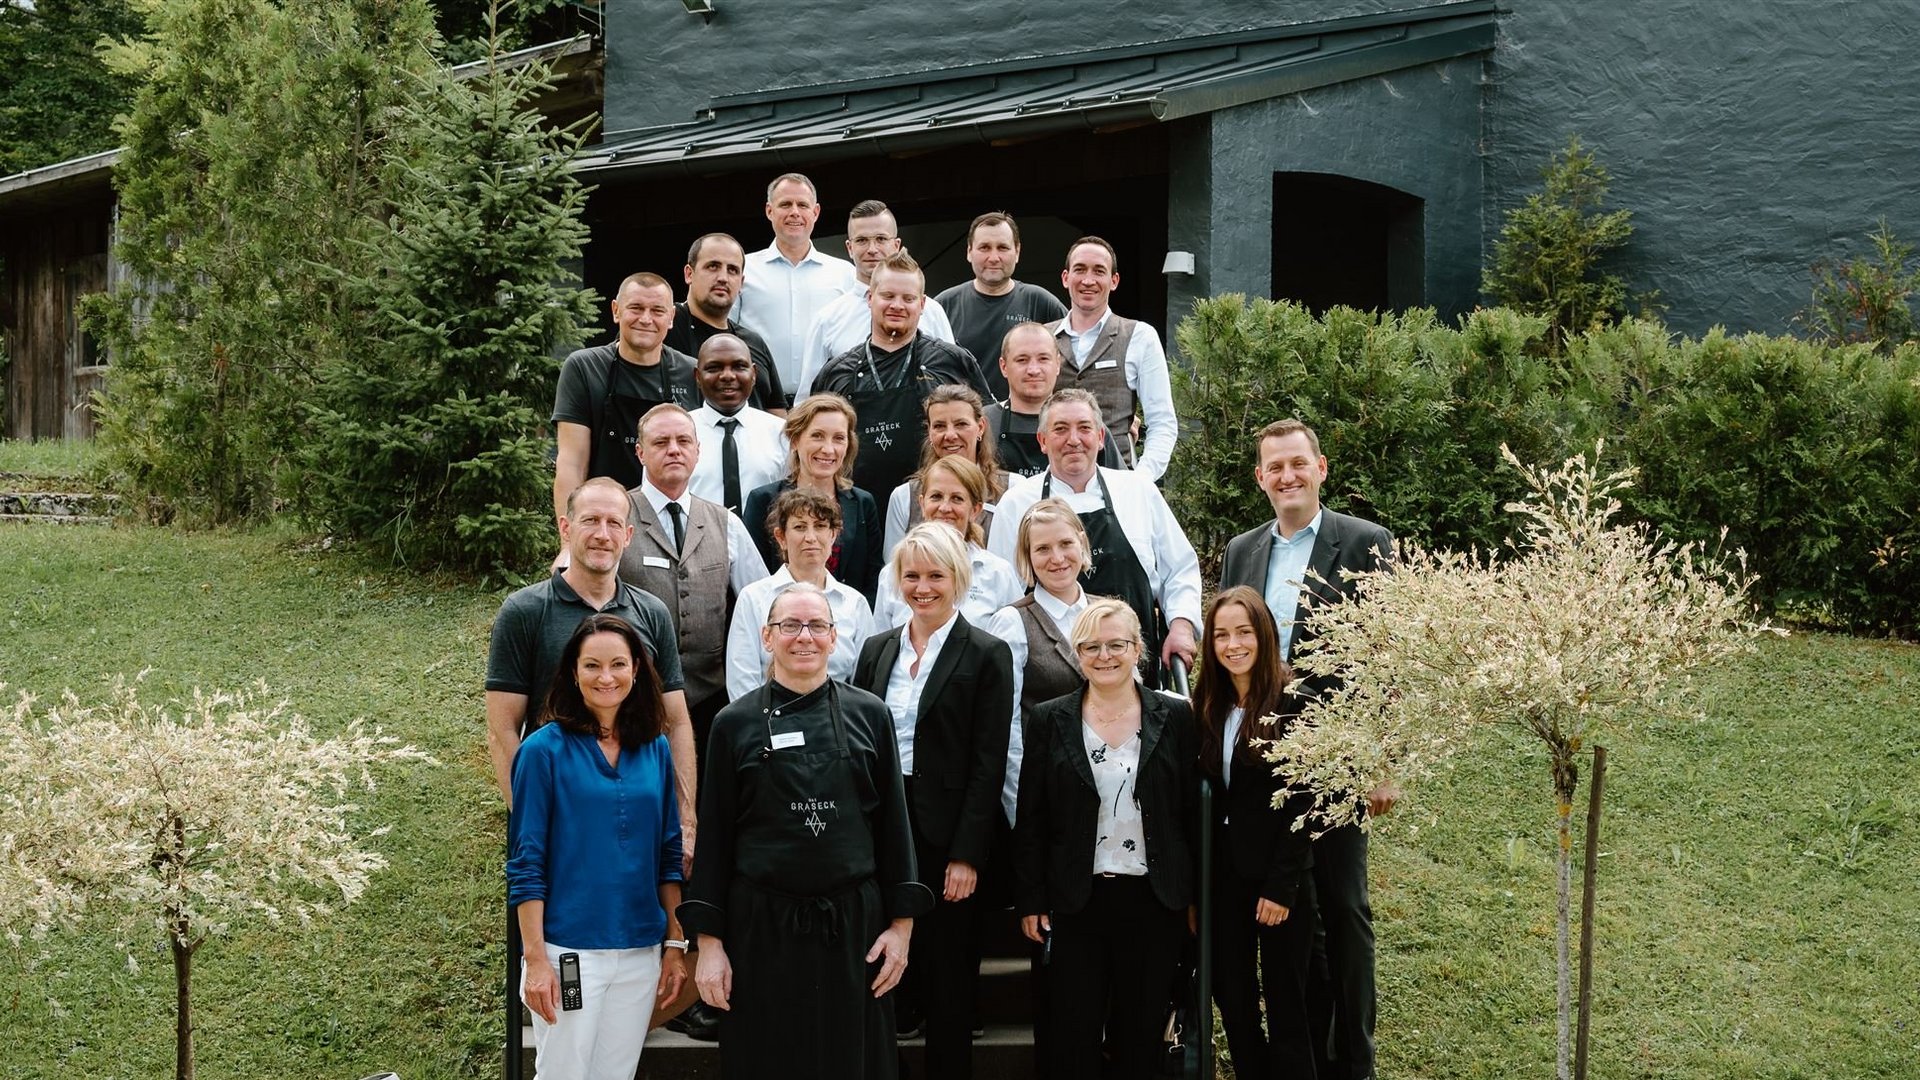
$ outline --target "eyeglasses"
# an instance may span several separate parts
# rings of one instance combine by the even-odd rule
[[[1139,642],[1132,639],[1120,639],[1101,642],[1082,642],[1075,646],[1077,654],[1084,658],[1123,657],[1131,650],[1139,646]]]
[[[829,621],[819,620],[801,621],[794,618],[767,623],[784,637],[799,637],[803,631],[814,637],[824,637],[834,629],[835,624]]]

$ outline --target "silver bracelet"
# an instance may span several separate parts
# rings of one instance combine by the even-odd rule
[[[685,953],[689,948],[690,942],[685,939],[664,939],[662,945],[666,948],[677,949]]]

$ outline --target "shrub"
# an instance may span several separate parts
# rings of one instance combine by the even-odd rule
[[[1884,352],[1915,338],[1915,324],[1910,298],[1920,286],[1920,267],[1910,267],[1914,247],[1895,238],[1883,218],[1870,238],[1875,249],[1873,257],[1856,256],[1846,261],[1823,259],[1813,265],[1814,284],[1810,306],[1795,318],[1817,340],[1832,343],[1870,343]]]
[[[1322,496],[1331,507],[1379,520],[1397,533],[1446,547],[1495,544],[1500,507],[1520,494],[1518,475],[1501,465],[1497,448],[1504,442],[1551,460],[1569,440],[1555,397],[1564,377],[1552,363],[1533,355],[1545,321],[1502,310],[1475,312],[1457,329],[1441,325],[1426,308],[1397,316],[1335,307],[1318,320],[1297,304],[1229,295],[1199,302],[1176,332],[1188,364],[1175,372],[1176,405],[1183,416],[1206,418],[1184,435],[1167,480],[1205,567],[1215,568],[1231,536],[1272,514],[1252,480],[1257,450],[1250,435],[1269,421],[1294,415],[1315,428],[1331,467]]]
[[[1621,494],[1627,514],[1677,541],[1718,543],[1725,523],[1728,547],[1744,548],[1758,577],[1752,596],[1769,611],[1828,620],[1846,628],[1920,634],[1920,344],[1883,356],[1867,346],[1827,347],[1790,338],[1712,333],[1700,340],[1678,339],[1658,322],[1636,318],[1570,338],[1561,356],[1544,356],[1538,348],[1548,322],[1506,309],[1478,310],[1449,328],[1424,311],[1375,316],[1337,307],[1318,320],[1297,306],[1229,295],[1200,301],[1176,333],[1186,365],[1174,375],[1177,407],[1192,423],[1167,474],[1168,489],[1211,580],[1230,536],[1272,517],[1255,483],[1253,433],[1270,420],[1295,415],[1318,430],[1329,465],[1325,503],[1377,520],[1401,536],[1443,550],[1489,549],[1502,541],[1503,506],[1522,497],[1518,475],[1500,463],[1503,442],[1525,461],[1559,461],[1605,437],[1613,463],[1640,469],[1640,483]]]
[[[1543,190],[1529,195],[1522,205],[1507,211],[1492,263],[1484,272],[1482,288],[1495,303],[1549,320],[1544,342],[1549,351],[1558,352],[1570,336],[1624,316],[1629,295],[1621,278],[1600,268],[1609,255],[1625,245],[1633,231],[1628,210],[1602,212],[1611,181],[1607,171],[1575,136],[1542,170]]]

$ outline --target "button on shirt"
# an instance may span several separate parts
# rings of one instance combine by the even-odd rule
[[[749,406],[740,408],[732,417],[741,423],[735,431],[740,477],[740,491],[744,494],[785,477],[788,451],[783,422],[769,413]],[[723,449],[725,432],[719,425],[724,416],[708,404],[691,411],[700,447],[700,458],[689,481],[688,490],[692,495],[724,505]]]
[[[730,584],[736,594],[744,590],[747,586],[768,576],[767,569],[751,536],[737,515],[728,512],[726,538]],[[678,503],[683,528],[691,529],[690,490],[677,500],[671,499],[650,482],[642,482],[641,488],[658,520],[670,537],[673,532],[672,519],[667,509],[669,503]]]
[[[1282,656],[1291,658],[1290,644],[1302,586],[1323,515],[1323,511],[1317,511],[1309,524],[1297,531],[1291,540],[1280,536],[1277,520],[1273,529],[1264,597],[1278,624]]]
[[[886,685],[885,702],[893,718],[902,774],[908,776],[914,775],[914,740],[918,705],[930,674],[938,660],[940,652],[958,619],[957,608],[944,625],[930,635],[924,651],[916,655],[908,628],[901,629],[898,657]]]
[[[858,287],[858,279],[852,263],[826,254],[812,246],[798,264],[788,261],[775,244],[746,257],[743,285],[731,316],[766,339],[783,385],[796,387],[803,344],[815,314],[840,296]]]
[[[1147,430],[1143,445],[1136,452],[1135,470],[1157,481],[1168,467],[1177,439],[1177,420],[1167,359],[1157,333],[1146,323],[1138,321],[1125,349],[1124,381],[1137,397]],[[1112,313],[1110,307],[1090,329],[1080,332],[1073,331],[1070,317],[1059,324],[1059,330],[1067,335],[1072,346],[1070,361],[1077,372],[1082,368]]]

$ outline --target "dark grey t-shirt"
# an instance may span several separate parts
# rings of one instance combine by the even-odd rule
[[[492,627],[485,690],[524,694],[529,698],[523,730],[539,715],[566,643],[583,619],[597,612],[619,616],[637,628],[666,692],[684,689],[677,635],[668,608],[653,595],[623,581],[609,605],[597,610],[577,594],[558,571],[548,580],[516,590],[503,604]]]
[[[638,420],[654,405],[670,401],[692,411],[704,402],[694,379],[695,360],[671,348],[663,348],[660,364],[648,368],[623,361],[614,344],[575,350],[563,363],[557,386],[552,421],[578,424],[589,429],[591,451],[586,478],[609,476],[630,488],[638,485],[643,477],[635,453]],[[608,430],[619,433],[619,448],[609,446]]]
[[[977,360],[996,399],[1005,400],[1008,388],[998,366],[1002,341],[1007,331],[1019,322],[1028,321],[1047,323],[1063,318],[1067,313],[1064,304],[1045,289],[1029,283],[1016,281],[1011,292],[998,296],[983,296],[969,280],[944,291],[935,299],[947,313],[955,334],[955,342],[968,350]]]

